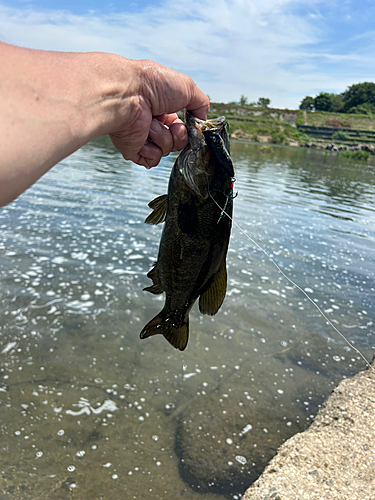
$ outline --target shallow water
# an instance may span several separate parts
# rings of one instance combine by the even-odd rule
[[[285,439],[308,426],[323,400],[341,378],[364,368],[365,364],[326,323],[313,306],[279,274],[267,257],[234,227],[228,257],[228,293],[220,312],[213,318],[200,315],[196,306],[190,314],[190,339],[186,352],[177,352],[160,336],[141,341],[138,335],[145,323],[161,309],[164,300],[141,290],[150,284],[146,275],[156,258],[161,228],[142,223],[149,212],[147,202],[165,191],[175,154],[163,160],[162,165],[149,171],[125,161],[102,138],[66,159],[15,202],[0,210],[0,424],[1,428],[0,493],[16,499],[162,499],[239,498]],[[371,360],[374,345],[373,322],[375,212],[374,208],[375,178],[374,164],[358,163],[318,151],[232,143],[232,154],[236,171],[234,220],[305,290],[349,340]]]

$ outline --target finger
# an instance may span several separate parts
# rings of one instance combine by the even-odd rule
[[[160,115],[154,118],[168,126],[172,137],[173,145],[172,149],[168,151],[163,150],[163,155],[165,156],[171,151],[179,151],[187,145],[188,141],[188,135],[186,127],[183,121],[179,119],[177,115],[175,113],[169,114]]]
[[[169,127],[170,132],[172,136],[173,143],[173,147],[172,151],[179,151],[185,147],[188,142],[188,136],[186,127],[183,121],[182,121],[175,112],[171,114],[165,114],[154,117],[160,122]]]
[[[194,84],[193,80],[191,80],[191,85],[190,89],[191,93],[190,101],[186,104],[185,108],[190,111],[191,111],[193,115],[202,120],[207,120],[207,114],[209,107],[209,100],[207,95],[203,92]]]
[[[186,127],[181,120],[177,120],[171,124],[169,129],[173,139],[173,151],[179,151],[185,147],[188,143],[188,135]]]
[[[155,144],[149,141],[147,141],[143,146],[137,155],[136,158],[132,159],[133,162],[146,167],[147,168],[151,168],[158,165],[163,155],[161,149]]]
[[[169,127],[170,127],[171,124],[177,121],[183,123],[182,120],[181,121],[176,113],[169,113],[171,114],[164,113],[164,114],[153,117],[155,118],[160,122]]]
[[[186,107],[187,110],[191,111],[194,116],[200,119],[205,121],[207,118],[207,113],[209,108],[209,104],[206,108],[206,106],[198,108],[195,109],[189,106]]]
[[[159,147],[162,152],[162,155],[165,156],[170,153],[174,146],[173,138],[169,128],[164,125],[157,119],[153,118],[150,128],[149,133],[149,137],[154,144]]]

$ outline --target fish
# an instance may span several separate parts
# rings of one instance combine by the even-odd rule
[[[157,334],[163,335],[173,347],[182,351],[186,348],[189,336],[189,312],[198,298],[201,314],[215,315],[220,308],[226,295],[227,281],[226,259],[232,224],[234,169],[230,154],[228,126],[225,116],[204,121],[197,118],[190,111],[185,111],[185,124],[188,132],[189,142],[179,155],[172,169],[169,181],[167,194],[159,196],[148,204],[152,211],[145,221],[148,224],[164,223],[160,243],[157,261],[147,275],[152,281],[152,285],[143,289],[153,294],[165,294],[165,303],[163,308],[141,331],[140,338],[145,339]]]

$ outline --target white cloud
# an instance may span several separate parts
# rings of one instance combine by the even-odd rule
[[[117,53],[134,59],[149,58],[191,75],[199,86],[214,100],[237,100],[242,93],[254,100],[261,96],[270,97],[273,105],[297,107],[302,97],[313,90],[343,90],[348,83],[342,76],[327,73],[327,61],[332,60],[337,63],[342,59],[345,64],[358,63],[359,56],[355,54],[337,55],[328,51],[324,53],[316,52],[316,45],[327,37],[325,24],[316,8],[321,0],[311,0],[304,15],[299,12],[297,7],[307,4],[302,0],[193,0],[185,3],[167,0],[160,5],[146,8],[141,12],[106,14],[91,12],[85,15],[77,15],[63,11],[37,11],[27,8],[21,10],[0,6],[0,38],[8,42],[30,47],[56,50],[87,51],[96,50]]]

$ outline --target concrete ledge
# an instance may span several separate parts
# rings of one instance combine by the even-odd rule
[[[342,380],[324,404],[311,425],[305,432],[297,434],[284,443],[258,479],[245,493],[242,500],[309,500],[313,499],[336,500],[375,500],[375,363],[371,364],[374,370],[368,369],[359,373],[352,378]]]

